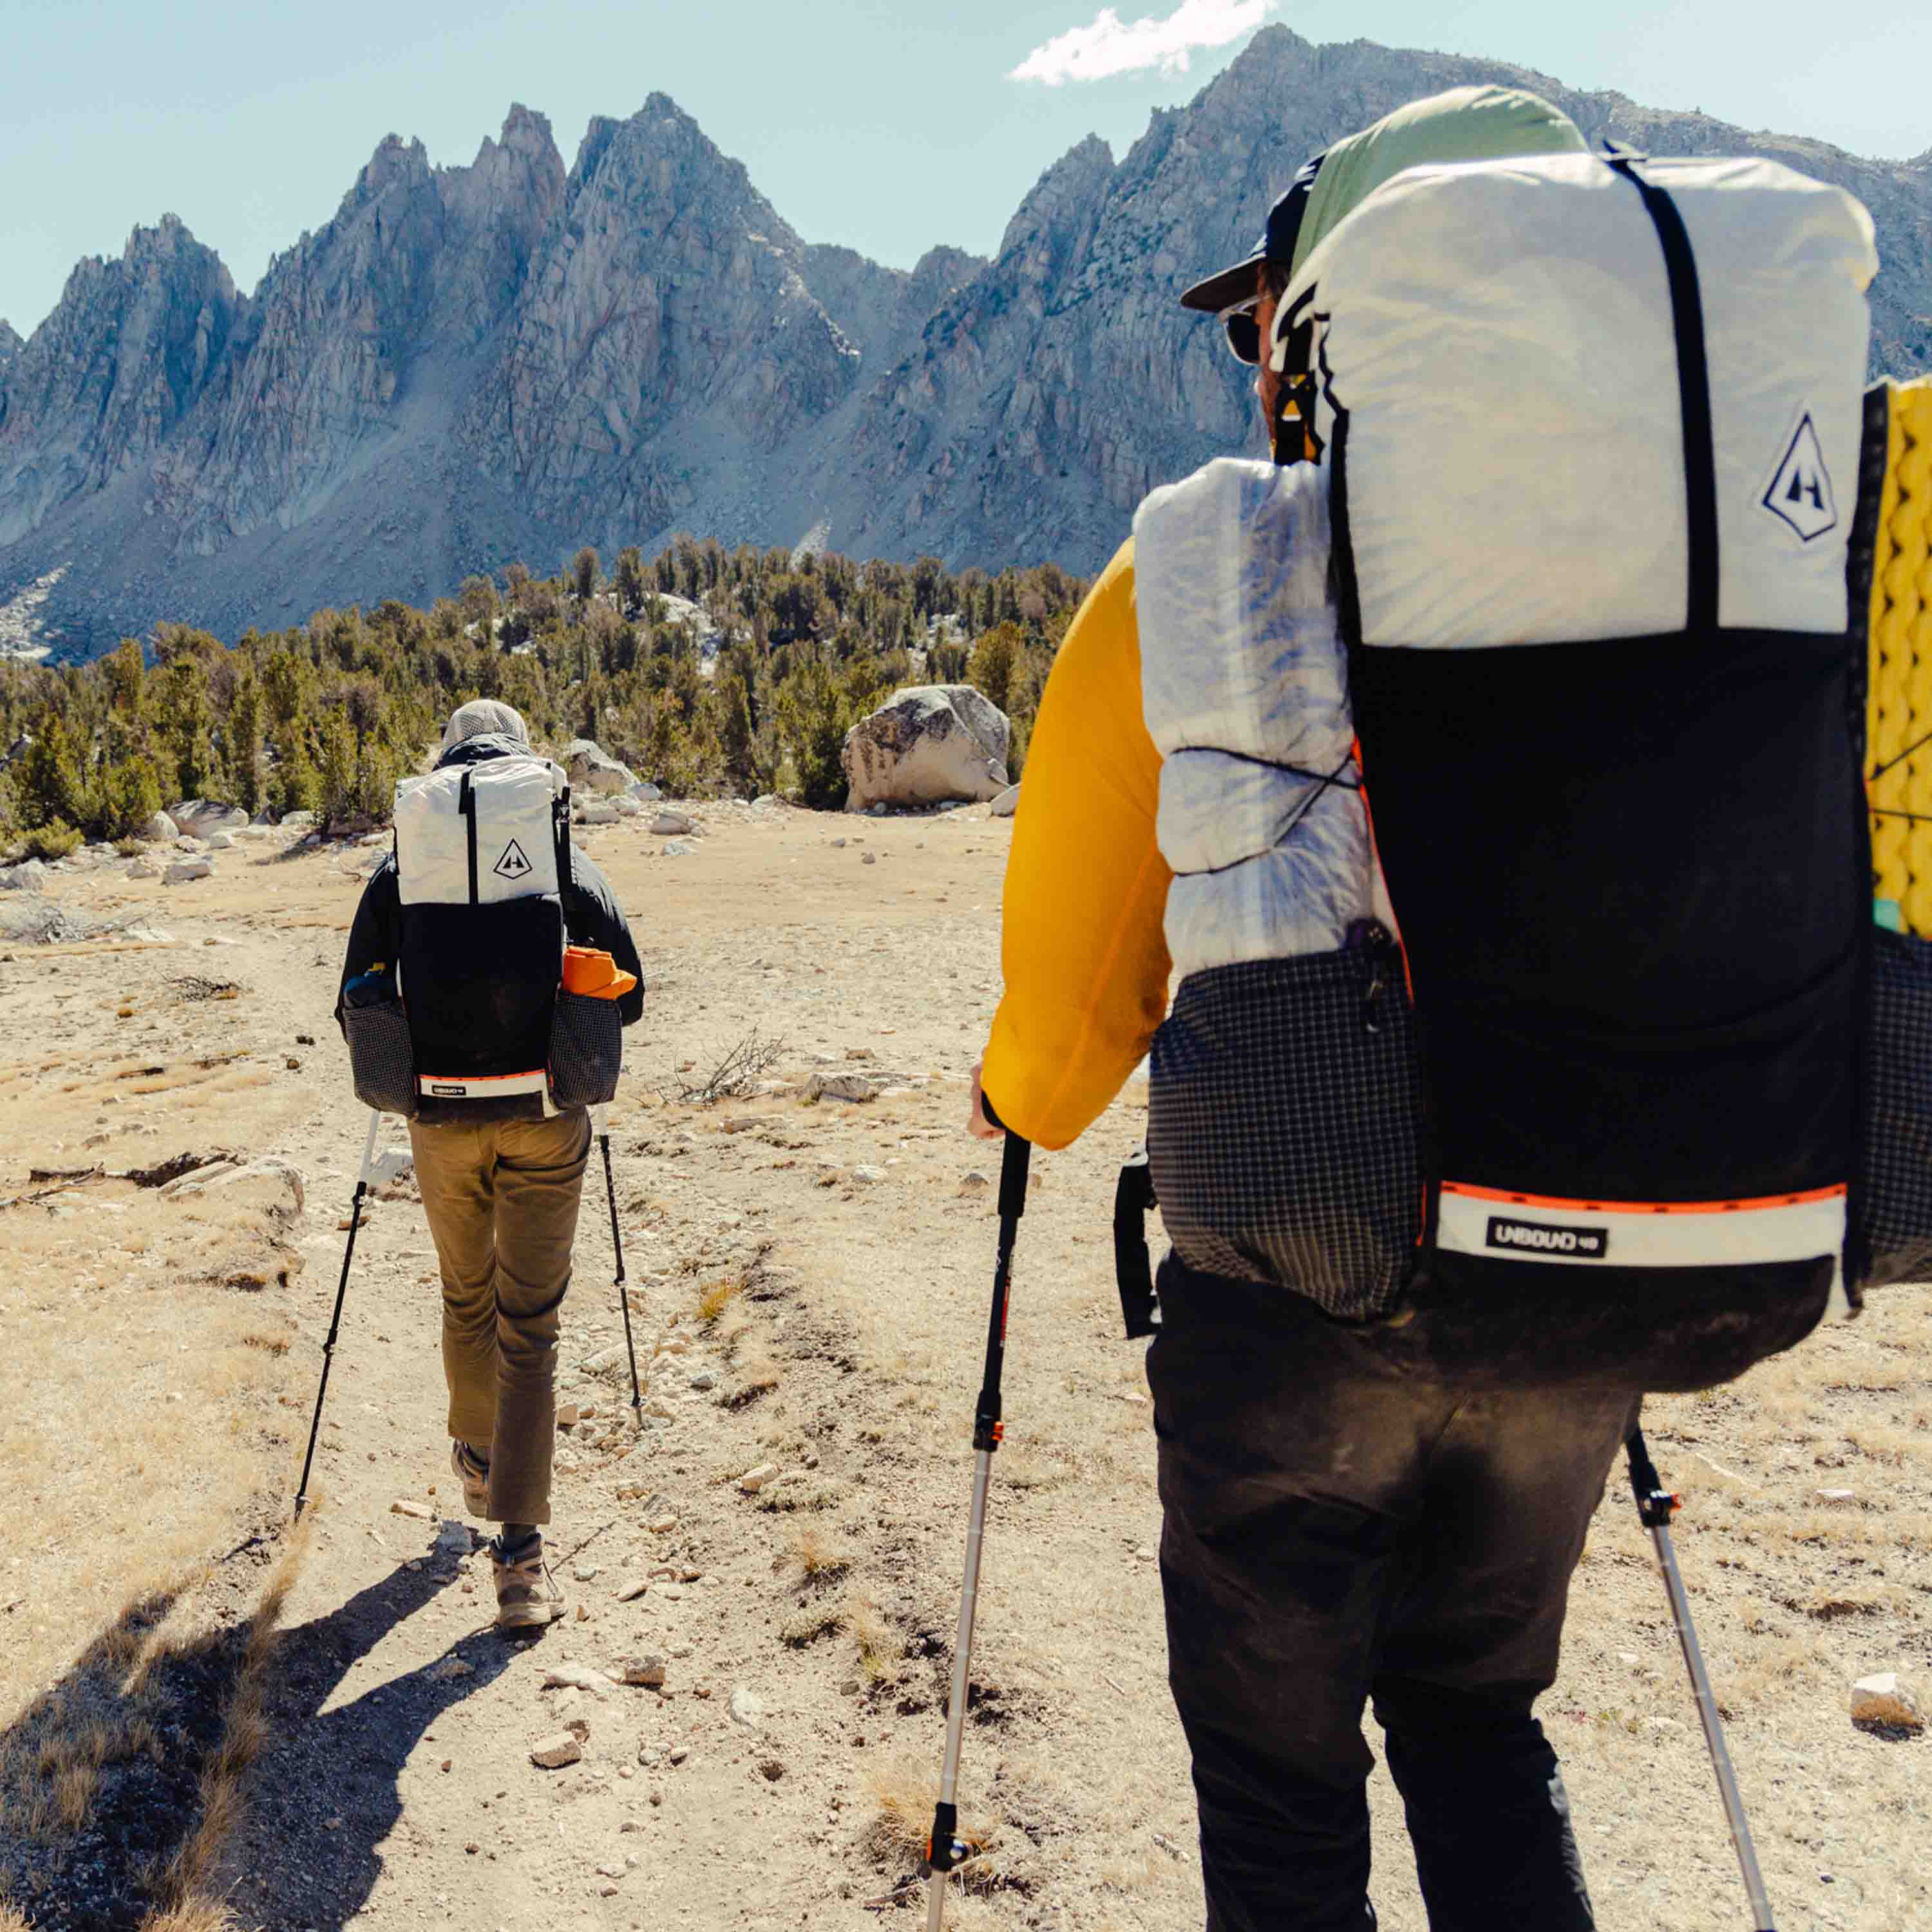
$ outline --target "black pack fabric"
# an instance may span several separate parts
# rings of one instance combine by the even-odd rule
[[[1720,632],[1561,647],[1521,646],[1462,652],[1356,649],[1351,686],[1379,851],[1423,1016],[1436,1177],[1486,1182],[1551,1196],[1630,1202],[1760,1198],[1845,1184],[1852,1166],[1862,963],[1870,914],[1860,748],[1851,740],[1845,639]]]
[[[509,1078],[548,1068],[565,934],[560,899],[546,895],[484,905],[431,903],[403,905],[400,910],[401,980],[419,1078],[430,1083],[420,1106],[423,1118],[481,1118],[475,1109],[487,1105],[494,1118],[542,1118],[547,1110],[542,1092],[510,1094],[494,1100],[435,1093],[436,1076],[454,1082]]]
[[[1190,1267],[1225,1278],[1279,1282],[1338,1318],[1360,1318],[1380,1314],[1399,1298],[1414,1262],[1420,1225],[1420,1083],[1414,1024],[1396,948],[1384,934],[1360,945],[1316,956],[1240,963],[1189,974],[1152,1047],[1148,1152],[1155,1194],[1175,1250]]]

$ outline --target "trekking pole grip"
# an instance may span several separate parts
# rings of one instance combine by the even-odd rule
[[[1003,1221],[1016,1222],[1024,1214],[1028,1184],[1031,1144],[1028,1140],[1009,1130],[1004,1140],[998,1210]]]

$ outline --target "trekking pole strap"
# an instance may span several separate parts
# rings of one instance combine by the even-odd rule
[[[1640,1426],[1634,1425],[1626,1442],[1629,1475],[1640,1520],[1648,1529],[1668,1528],[1681,1504],[1681,1498],[1664,1489],[1660,1474],[1650,1456]]]

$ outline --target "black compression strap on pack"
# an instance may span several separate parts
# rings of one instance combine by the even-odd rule
[[[466,768],[460,781],[458,808],[465,821],[467,856],[469,902],[474,906],[479,902],[479,868],[475,798],[471,772]]]
[[[1713,426],[1704,317],[1696,260],[1681,214],[1669,194],[1636,172],[1637,156],[1616,156],[1608,165],[1637,190],[1656,230],[1663,254],[1673,316],[1688,504],[1688,579],[1685,629],[1695,634],[1715,630],[1718,620],[1718,526]]]
[[[570,836],[572,791],[567,783],[553,803],[554,844],[560,892],[566,892],[574,885],[574,853]]]

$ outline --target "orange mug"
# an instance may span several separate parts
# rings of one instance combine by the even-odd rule
[[[563,957],[562,982],[564,990],[584,997],[617,999],[637,986],[636,976],[619,969],[610,954],[603,950],[572,945],[566,947]]]

